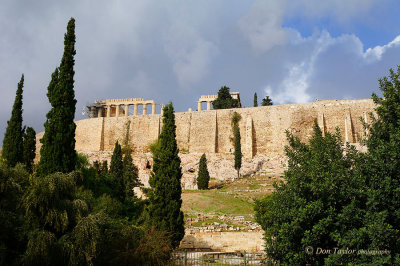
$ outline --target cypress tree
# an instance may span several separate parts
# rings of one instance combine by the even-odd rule
[[[240,134],[240,130],[238,126],[235,126],[234,129],[234,136],[235,140],[234,145],[234,160],[235,158],[234,166],[237,171],[238,179],[239,177],[240,169],[242,165],[242,156],[241,147]]]
[[[29,173],[32,173],[34,158],[35,158],[36,144],[36,134],[35,130],[31,127],[29,127],[25,130],[23,140],[23,160]]]
[[[199,166],[199,170],[197,180],[198,189],[202,190],[204,189],[208,189],[208,186],[210,178],[209,173],[207,167],[207,162],[205,154],[203,154],[200,159]]]
[[[174,110],[171,102],[163,108],[163,124],[162,131],[159,138],[159,148],[153,155],[154,164],[152,173],[149,181],[151,188],[148,192],[149,204],[147,208],[147,225],[169,233],[171,236],[173,247],[177,247],[184,235],[184,226],[183,213],[180,209],[182,204],[181,195],[182,190],[181,185],[181,180],[182,174],[180,165],[181,161],[178,155],[178,151],[176,139],[176,130]]]
[[[74,57],[76,53],[75,48],[75,21],[72,17],[68,24],[64,40],[64,52],[60,67],[55,69],[50,82],[47,95],[52,108],[47,115],[47,119],[44,125],[45,129],[45,133],[41,141],[43,145],[40,152],[41,156],[39,164],[39,171],[41,175],[57,172],[62,172],[66,173],[74,170],[76,162],[75,139],[75,130],[76,126],[73,120],[75,115],[76,103],[74,89]]]
[[[118,178],[122,177],[123,172],[122,163],[122,150],[120,145],[117,140],[117,142],[115,144],[113,153],[111,158],[110,169],[110,173],[116,177]]]
[[[22,106],[23,102],[22,101],[23,95],[24,76],[23,73],[21,79],[18,86],[10,120],[7,122],[7,126],[3,141],[3,145],[2,156],[7,161],[8,165],[13,166],[20,162],[23,162],[23,146],[22,111],[23,113]]]
[[[123,169],[122,152],[120,144],[119,145],[118,140],[115,144],[114,150],[111,158],[110,169],[109,173],[111,174],[114,180],[116,187],[116,194],[118,198],[122,201],[123,201],[125,193],[124,189],[123,178]]]
[[[253,105],[254,107],[258,107],[258,104],[257,93],[254,93]]]
[[[137,167],[133,164],[133,162],[130,149],[126,149],[122,163],[123,169],[124,196],[124,200],[128,199],[132,199],[134,196],[133,188],[138,186],[141,185],[138,175],[138,171]]]
[[[105,175],[108,174],[109,170],[108,168],[108,164],[107,160],[104,160],[101,165],[100,169],[100,173],[101,175]]]

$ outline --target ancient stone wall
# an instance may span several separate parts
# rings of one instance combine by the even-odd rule
[[[180,150],[192,153],[233,153],[233,148],[231,118],[235,111],[239,113],[242,118],[239,123],[241,135],[242,151],[245,157],[250,158],[258,154],[273,156],[284,154],[284,146],[287,144],[285,130],[289,130],[305,141],[311,136],[314,119],[318,119],[318,123],[324,132],[334,132],[338,126],[344,140],[355,144],[364,133],[360,117],[369,120],[368,113],[373,111],[375,106],[371,99],[356,99],[354,100],[322,100],[311,103],[279,105],[260,107],[176,113],[176,128],[178,146]],[[76,133],[76,150],[84,152],[93,151],[112,151],[117,140],[123,144],[127,143],[137,152],[147,152],[149,145],[157,139],[162,127],[162,118],[160,114],[93,118],[76,121],[77,126]],[[42,136],[39,132],[37,140]]]

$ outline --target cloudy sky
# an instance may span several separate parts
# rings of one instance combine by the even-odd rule
[[[45,118],[50,106],[46,97],[46,93],[51,74],[60,62],[63,50],[63,38],[69,18],[76,18],[76,47],[75,86],[77,105],[76,119],[82,119],[82,108],[97,99],[124,98],[139,98],[152,99],[161,104],[172,101],[176,111],[186,111],[189,107],[196,109],[199,95],[216,94],[221,86],[226,85],[233,91],[240,91],[243,106],[252,106],[253,94],[257,92],[259,100],[269,94],[275,104],[310,102],[319,99],[369,98],[372,92],[379,92],[377,79],[388,74],[389,68],[396,68],[400,61],[400,2],[395,0],[262,0],[256,1],[234,0],[167,0],[163,1],[141,0],[72,0],[68,1],[40,0],[0,0],[0,142],[3,137],[21,74],[25,74],[24,101],[24,124],[34,127],[37,132],[42,131]]]

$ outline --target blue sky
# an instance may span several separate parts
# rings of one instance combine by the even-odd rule
[[[233,0],[216,0],[192,1],[168,0],[164,1],[146,0],[127,1],[87,0],[53,1],[49,0],[27,1],[3,0],[0,5],[0,117],[0,142],[3,137],[21,74],[25,73],[24,110],[24,124],[34,127],[37,132],[42,131],[46,113],[50,107],[46,95],[47,86],[54,68],[59,65],[63,50],[63,37],[69,17],[76,18],[76,64],[75,86],[77,105],[76,119],[82,119],[82,108],[97,99],[124,98],[139,98],[152,99],[160,104],[172,101],[176,111],[186,111],[190,108],[196,109],[199,95],[216,94],[220,86],[227,85],[234,91],[239,91],[244,106],[251,106],[256,91],[260,100],[268,94],[276,104],[311,102],[319,99],[369,98],[372,92],[379,92],[378,78],[387,75],[389,68],[396,68],[400,63],[400,2],[393,0],[280,0],[261,0],[255,1]]]

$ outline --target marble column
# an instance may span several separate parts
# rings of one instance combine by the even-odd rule
[[[116,117],[119,117],[120,107],[120,105],[116,105]]]
[[[211,101],[207,101],[207,110],[211,110]]]
[[[138,104],[134,104],[134,116],[137,116],[138,110]]]
[[[201,111],[201,101],[198,101],[198,111]]]
[[[103,107],[97,107],[97,117],[99,117],[99,118],[103,116]]]
[[[147,104],[143,104],[143,115],[147,115]]]
[[[111,105],[107,105],[107,117],[110,117],[111,115]]]
[[[156,114],[156,104],[154,103],[152,103],[152,115]]]
[[[125,116],[128,116],[129,114],[128,115],[129,111],[129,104],[125,104]]]

